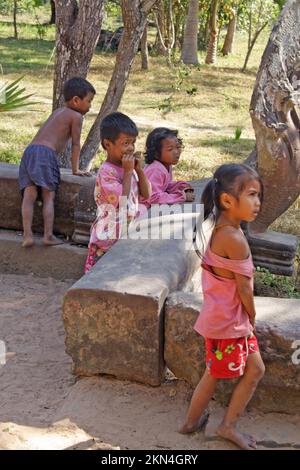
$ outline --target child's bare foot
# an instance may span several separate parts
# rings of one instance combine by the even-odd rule
[[[44,237],[43,240],[44,245],[49,246],[53,246],[63,244],[63,242],[62,240],[58,238],[53,235],[49,237]]]
[[[206,424],[208,420],[209,416],[209,412],[206,410],[201,416],[197,422],[197,423],[191,425],[187,423],[184,424],[178,431],[179,433],[184,434],[188,434],[193,433],[197,431],[201,431]]]
[[[233,427],[227,427],[221,424],[217,430],[217,434],[221,437],[234,443],[239,447],[242,449],[247,450],[253,450],[257,448],[256,442],[254,438],[253,437],[246,434],[238,431]]]
[[[22,247],[27,248],[31,247],[32,245],[33,247],[34,241],[32,236],[26,236],[28,237],[24,237],[24,240],[22,244]]]

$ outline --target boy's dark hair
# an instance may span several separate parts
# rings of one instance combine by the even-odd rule
[[[151,131],[147,137],[146,142],[146,148],[144,156],[145,156],[145,163],[150,164],[155,160],[160,160],[161,154],[162,145],[162,141],[167,138],[177,138],[181,146],[183,141],[178,137],[178,131],[162,127],[158,127]]]
[[[100,125],[100,129],[101,141],[103,148],[105,148],[103,144],[104,139],[110,140],[111,142],[115,142],[121,133],[127,134],[134,137],[138,136],[138,130],[136,124],[126,115],[120,112],[113,112],[105,117],[102,121]]]
[[[64,98],[66,102],[70,100],[75,96],[77,96],[82,99],[84,99],[86,95],[90,92],[96,95],[96,91],[92,84],[83,78],[79,77],[74,77],[65,82],[63,92]]]

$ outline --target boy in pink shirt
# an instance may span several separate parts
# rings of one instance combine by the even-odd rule
[[[194,201],[193,189],[190,184],[184,181],[173,181],[172,172],[172,166],[178,163],[182,150],[182,142],[178,137],[178,132],[165,128],[156,128],[147,136],[146,145],[145,160],[147,165],[145,168],[145,174],[151,184],[152,191],[151,197],[147,199],[141,197],[141,202],[148,208],[155,204],[174,204]]]
[[[134,152],[136,139],[138,132],[136,125],[129,117],[119,112],[115,112],[105,117],[102,122],[100,128],[102,146],[107,151],[107,159],[101,166],[97,175],[94,196],[97,207],[97,217],[92,226],[88,251],[88,255],[85,266],[85,272],[89,271],[101,256],[108,251],[111,247],[121,236],[123,219],[120,205],[121,197],[125,199],[126,222],[129,223],[139,215],[139,194],[145,198],[149,198],[151,193],[150,185],[141,167],[140,154]]]

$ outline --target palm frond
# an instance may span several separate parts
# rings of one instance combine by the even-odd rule
[[[0,84],[0,112],[8,112],[12,110],[19,109],[23,108],[32,104],[35,102],[32,102],[28,99],[34,94],[23,95],[25,88],[20,88],[19,83],[24,77],[19,77],[18,79],[9,84]]]

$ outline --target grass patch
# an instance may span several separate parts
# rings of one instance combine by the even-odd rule
[[[300,299],[300,276],[296,274],[291,277],[281,276],[272,274],[266,269],[261,269],[256,271],[254,278],[255,283],[255,287],[254,291],[255,295],[262,296],[281,298],[291,298]]]

